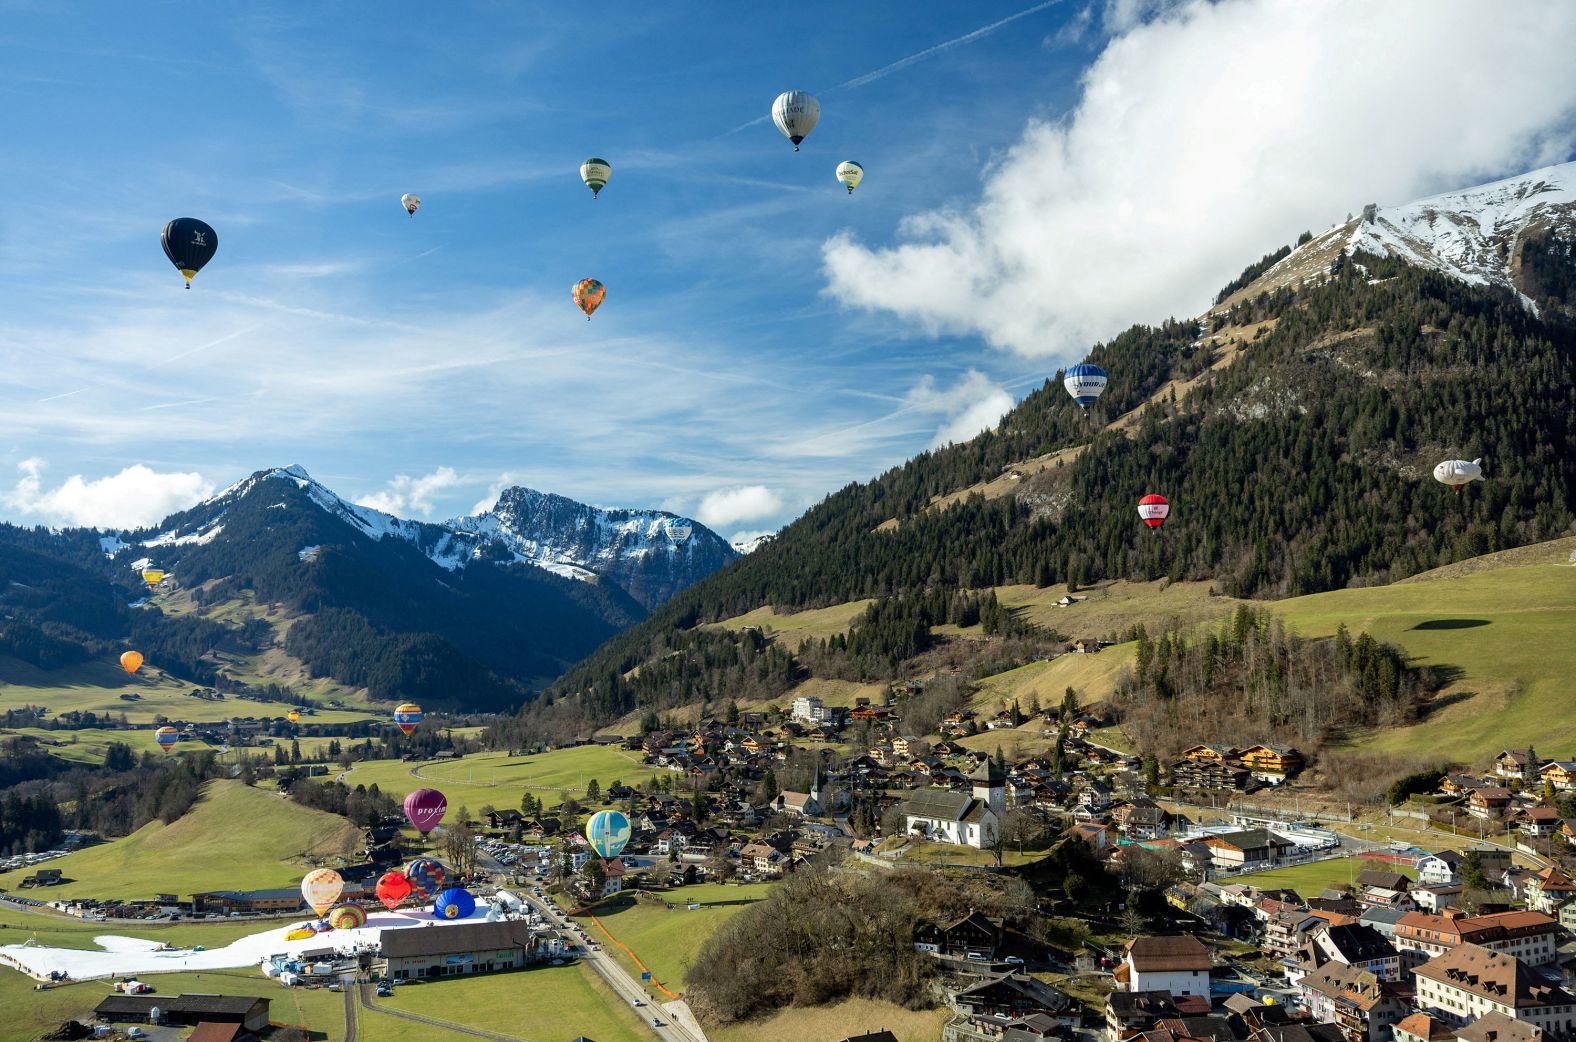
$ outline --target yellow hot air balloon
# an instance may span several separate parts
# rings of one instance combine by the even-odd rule
[[[140,668],[144,661],[144,656],[139,652],[132,650],[128,650],[121,655],[119,659],[120,665],[130,674],[136,673]]]
[[[151,587],[156,586],[162,581],[166,573],[161,569],[148,568],[141,571],[141,576],[142,580]]]
[[[292,724],[298,722],[301,715],[299,711],[292,709],[287,713],[287,718]]]
[[[339,873],[331,869],[318,869],[307,874],[302,880],[301,889],[303,897],[316,914],[321,916],[336,903],[343,889],[343,880]]]

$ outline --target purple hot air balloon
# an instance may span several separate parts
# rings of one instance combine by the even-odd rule
[[[428,788],[422,788],[411,792],[404,800],[403,809],[409,821],[423,837],[440,823],[446,813],[447,805],[446,799],[441,792]]]

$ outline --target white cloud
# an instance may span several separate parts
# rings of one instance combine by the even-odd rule
[[[972,369],[951,389],[942,390],[937,387],[934,378],[927,374],[906,396],[905,405],[923,412],[936,413],[946,418],[936,431],[930,447],[963,442],[994,426],[1014,404],[1013,396],[979,371]]]
[[[395,476],[383,490],[366,495],[356,501],[362,505],[401,517],[408,511],[415,511],[423,517],[430,517],[435,508],[435,496],[462,483],[454,468],[441,466],[430,474],[413,478],[404,474]]]
[[[1061,122],[1031,121],[1017,144],[985,173],[981,198],[967,207],[916,214],[900,224],[897,245],[869,248],[845,234],[828,239],[822,252],[830,292],[845,304],[893,312],[931,333],[972,333],[1022,354],[1074,358],[1095,340],[1135,322],[1201,313],[1212,294],[1250,261],[1308,229],[1322,229],[1368,202],[1396,203],[1568,158],[1576,142],[1576,69],[1568,45],[1576,35],[1576,5],[1561,3],[1480,4],[1456,0],[1229,0],[1164,6],[1145,0],[1117,0],[1106,8],[1105,27],[1119,32],[1085,74],[1081,100]]]
[[[770,517],[782,511],[784,507],[781,495],[763,485],[752,485],[713,491],[705,495],[695,513],[696,519],[713,528]]]
[[[46,462],[35,456],[17,464],[22,475],[11,491],[0,495],[6,504],[53,525],[134,528],[152,526],[169,515],[196,504],[213,493],[214,485],[195,472],[159,473],[139,463],[106,477],[91,480],[75,474],[53,489],[44,488],[42,475]]]

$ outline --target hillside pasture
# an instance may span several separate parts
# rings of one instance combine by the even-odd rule
[[[684,978],[705,943],[718,928],[749,906],[765,898],[771,883],[740,884],[701,884],[638,899],[632,894],[620,894],[599,904],[593,911],[608,933],[634,952],[660,983],[679,995],[685,991]],[[579,918],[589,935],[604,943],[603,951],[614,956],[638,979],[641,968],[588,919],[587,915]],[[702,907],[689,911],[688,904],[697,904]]]
[[[822,608],[790,613],[779,613],[774,607],[768,606],[709,625],[737,632],[747,628],[757,628],[787,650],[795,650],[805,638],[824,638],[840,633],[847,633],[854,619],[872,603],[872,599],[863,599]]]
[[[186,896],[200,891],[294,886],[312,862],[335,863],[358,848],[361,831],[339,816],[303,807],[267,790],[248,787],[237,781],[220,780],[207,783],[196,805],[185,816],[168,825],[156,820],[128,835],[49,862],[71,881],[40,892],[39,897],[148,898],[162,892]],[[0,888],[14,892],[29,869],[0,874]]]

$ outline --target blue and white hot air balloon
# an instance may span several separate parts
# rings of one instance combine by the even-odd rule
[[[1101,367],[1088,363],[1081,363],[1070,368],[1065,372],[1064,387],[1078,405],[1086,412],[1095,402],[1103,392],[1108,382],[1107,374]]]
[[[629,819],[623,814],[617,811],[603,811],[592,816],[586,825],[585,836],[588,844],[603,860],[615,857],[623,850],[631,837],[632,828]]]

